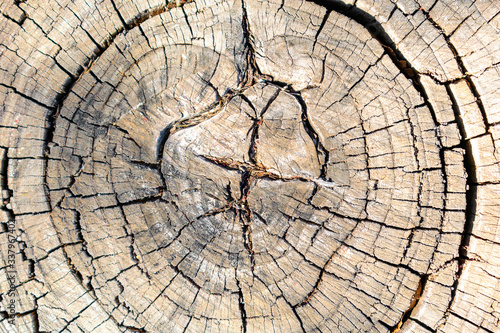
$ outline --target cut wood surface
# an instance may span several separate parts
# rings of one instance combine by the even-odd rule
[[[0,112],[0,332],[444,332],[500,332],[500,15],[500,3],[495,0],[312,0],[201,0],[187,1],[73,0],[4,0],[0,5]]]

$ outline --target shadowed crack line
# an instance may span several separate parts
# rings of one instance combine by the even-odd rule
[[[238,290],[238,299],[240,312],[241,316],[242,326],[242,332],[245,333],[247,332],[247,315],[245,305],[245,301],[244,296],[239,279],[237,277],[237,272],[235,269],[235,278]]]
[[[389,329],[391,333],[395,333],[398,332],[407,320],[410,319],[413,310],[417,305],[421,297],[426,284],[429,277],[429,275],[425,274],[419,279],[419,284],[414,294],[411,299],[409,308],[405,311],[400,321],[392,327],[381,321],[380,322]],[[426,328],[425,324],[421,325]],[[412,320],[416,320],[413,317]],[[421,324],[423,323],[418,323]]]
[[[247,51],[247,71],[246,75],[242,81],[243,82],[243,86],[247,87],[252,85],[263,80],[270,80],[273,78],[269,75],[263,74],[257,64],[255,56],[255,48],[253,44],[253,37],[251,32],[251,28],[249,22],[245,1],[242,0],[242,27],[244,34],[246,53]]]
[[[217,97],[218,100],[210,105],[203,111],[188,117],[177,120],[170,123],[161,131],[157,141],[157,148],[156,153],[158,162],[161,163],[163,155],[165,145],[170,136],[179,131],[183,129],[195,126],[200,124],[206,120],[210,119],[223,110],[228,103],[237,93],[237,92],[233,90],[229,90],[221,98]]]

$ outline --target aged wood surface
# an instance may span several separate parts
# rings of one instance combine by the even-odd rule
[[[0,5],[0,225],[0,332],[500,332],[500,3],[495,0],[283,0],[202,0],[186,1],[74,0],[4,0]]]

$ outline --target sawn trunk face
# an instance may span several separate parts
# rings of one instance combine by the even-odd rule
[[[0,332],[496,332],[500,330],[500,67],[500,4],[494,1],[410,0],[301,1],[203,0],[173,2],[112,0],[82,2],[30,0],[0,3],[0,184],[3,196],[0,211]]]

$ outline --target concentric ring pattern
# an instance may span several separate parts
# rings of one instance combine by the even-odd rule
[[[499,328],[498,281],[498,215],[494,208],[499,202],[497,157],[498,73],[498,9],[494,4],[477,3],[469,15],[448,0],[429,5],[426,1],[331,3],[247,0],[243,1],[198,1],[176,4],[119,2],[38,4],[29,2],[3,5],[1,67],[1,183],[4,200],[0,217],[3,221],[1,285],[3,313],[0,328],[8,332],[394,332],[401,329],[411,332],[495,331]],[[457,19],[440,22],[438,13],[453,11]],[[482,47],[468,51],[465,37]],[[10,301],[15,303],[15,321],[9,320]],[[16,248],[14,257],[8,257],[11,243]]]

